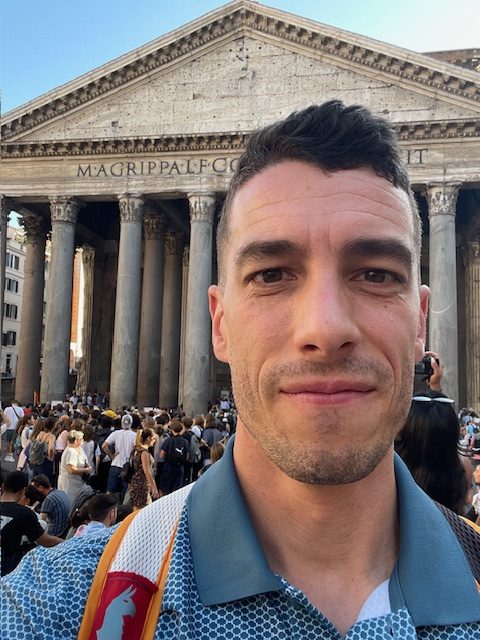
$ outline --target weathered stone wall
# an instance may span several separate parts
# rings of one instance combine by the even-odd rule
[[[373,69],[368,74],[363,67],[356,72],[315,57],[307,52],[298,53],[253,37],[239,37],[233,41],[222,44],[191,60],[141,79],[124,89],[113,92],[104,98],[23,136],[21,140],[53,140],[156,135],[187,133],[249,131],[284,116],[293,110],[338,97],[348,103],[360,103],[388,116],[393,121],[437,120],[474,116],[476,111],[449,104],[429,95],[420,85],[418,93],[394,83],[380,80]]]

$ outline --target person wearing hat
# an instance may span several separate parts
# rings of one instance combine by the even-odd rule
[[[127,487],[126,484],[120,475],[124,465],[130,457],[134,447],[135,443],[136,434],[133,429],[139,428],[141,422],[140,417],[136,414],[131,414],[127,413],[122,416],[121,421],[122,429],[112,432],[106,439],[102,446],[103,451],[109,456],[112,461],[108,477],[107,488],[107,492],[120,494],[123,500]]]

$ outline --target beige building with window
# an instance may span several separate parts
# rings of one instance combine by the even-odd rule
[[[8,378],[15,377],[18,356],[20,332],[24,274],[25,256],[26,252],[25,247],[23,230],[8,225],[7,234],[5,275],[3,321],[1,372],[2,377]]]
[[[174,406],[180,401],[188,413],[205,412],[208,399],[214,399],[228,383],[228,370],[212,357],[206,290],[216,275],[214,234],[218,212],[238,157],[250,131],[300,108],[334,98],[365,105],[389,119],[398,133],[420,208],[424,227],[423,278],[432,288],[428,347],[439,351],[445,364],[445,390],[460,403],[480,407],[480,97],[479,50],[420,54],[243,0],[224,6],[5,115],[2,121],[2,207],[20,212],[26,232],[29,275],[25,280],[22,337],[17,373],[17,395],[23,400],[38,383],[41,333],[41,298],[30,293],[42,289],[45,234],[51,230],[52,250],[46,314],[41,391],[42,401],[64,396],[67,391],[72,305],[74,251],[82,247],[83,283],[81,354],[78,382],[80,389],[110,390],[112,406],[127,404]]]

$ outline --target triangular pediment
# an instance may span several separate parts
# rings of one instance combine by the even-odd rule
[[[244,0],[231,3],[7,114],[2,121],[2,140],[7,143],[130,138],[246,132],[304,106],[338,97],[348,103],[363,103],[399,124],[477,119],[480,111],[480,74],[431,58]]]

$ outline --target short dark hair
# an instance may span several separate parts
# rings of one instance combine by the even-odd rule
[[[88,515],[91,520],[100,521],[104,520],[107,516],[110,510],[118,505],[117,494],[112,494],[100,493],[93,496],[88,502]]]
[[[131,418],[132,418],[131,429],[135,431],[141,428],[142,423],[142,419],[141,416],[136,413],[134,413],[130,414]]]
[[[303,110],[294,112],[284,119],[256,131],[250,137],[234,172],[222,210],[217,230],[217,259],[220,276],[222,271],[225,250],[229,239],[228,219],[234,197],[242,185],[265,169],[284,161],[295,160],[318,167],[328,172],[366,167],[404,191],[410,198],[414,228],[416,257],[419,261],[421,245],[421,222],[407,172],[400,156],[400,150],[393,127],[388,121],[374,114],[365,107],[357,105],[345,106],[341,101],[332,100],[320,105],[313,105]]]
[[[28,475],[20,471],[12,471],[6,475],[3,484],[3,491],[10,493],[17,493],[26,488],[29,484]]]
[[[111,429],[113,425],[113,421],[112,418],[106,415],[102,414],[100,418],[100,426],[104,429]]]
[[[175,419],[171,421],[170,429],[173,433],[177,434],[181,433],[181,432],[184,427],[182,423],[177,419]]]
[[[35,476],[34,476],[32,480],[33,484],[36,485],[40,486],[46,489],[51,488],[52,486],[50,481],[48,477],[44,474],[39,474]]]
[[[41,494],[37,488],[30,483],[25,489],[25,496],[30,506],[34,505],[38,502],[42,502],[44,498],[43,494]]]

